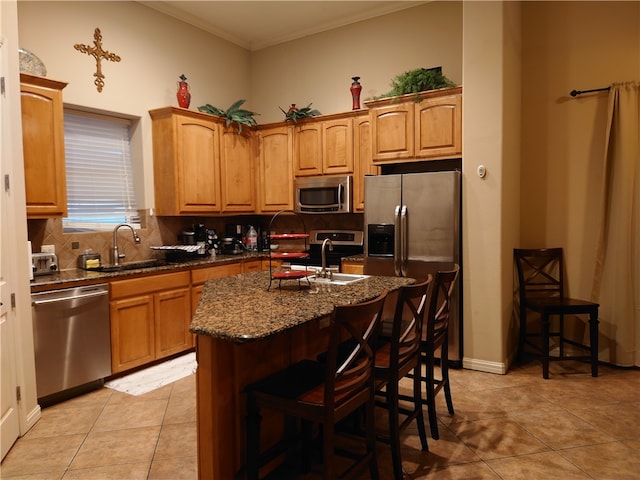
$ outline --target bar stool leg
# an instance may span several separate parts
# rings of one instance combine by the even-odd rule
[[[549,376],[549,337],[550,321],[548,313],[543,313],[542,322],[542,332],[541,336],[542,342],[542,356],[543,378],[548,380]]]
[[[591,357],[592,377],[598,377],[598,353],[599,349],[598,328],[598,308],[596,308],[590,312],[590,318],[589,322],[590,326],[590,337]]]

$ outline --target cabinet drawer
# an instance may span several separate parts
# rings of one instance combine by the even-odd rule
[[[146,294],[169,289],[189,286],[190,276],[188,271],[156,275],[143,277],[139,277],[125,280],[118,280],[111,282],[110,286],[111,294],[111,299],[130,297],[136,295]]]
[[[191,276],[192,284],[195,285],[201,284],[207,281],[208,279],[226,277],[242,273],[242,265],[240,262],[234,263],[205,268],[197,269],[191,271]]]

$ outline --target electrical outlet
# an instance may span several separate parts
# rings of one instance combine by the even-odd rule
[[[55,245],[42,245],[41,248],[41,252],[44,253],[55,253]]]

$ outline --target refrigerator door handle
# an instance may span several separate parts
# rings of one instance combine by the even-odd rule
[[[396,276],[402,276],[401,264],[402,246],[401,223],[400,219],[401,211],[401,206],[397,205],[395,208],[394,217],[394,270]]]
[[[400,270],[402,276],[407,276],[408,248],[408,213],[407,206],[403,205],[400,212],[401,240],[401,245],[400,249],[401,253]]]

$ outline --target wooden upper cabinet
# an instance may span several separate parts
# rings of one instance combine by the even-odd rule
[[[352,117],[327,121],[322,121],[322,128],[323,133],[322,142],[322,174],[348,174],[354,172],[353,131]]]
[[[62,217],[67,215],[66,179],[64,144],[64,121],[62,91],[66,83],[21,73],[21,100],[26,206],[27,218],[36,218]]]
[[[372,149],[373,159],[377,161],[407,159],[414,156],[414,117],[413,104],[403,103],[375,107],[370,109]]]
[[[292,127],[279,125],[263,128],[259,128],[258,133],[259,140],[258,181],[259,192],[258,209],[260,213],[273,213],[283,210],[293,210],[293,202]]]
[[[371,137],[370,118],[368,114],[355,117],[353,121],[354,155],[354,189],[353,200],[355,213],[364,211],[364,175],[379,175],[380,167],[374,164],[371,151]]]
[[[330,174],[350,174],[354,172],[353,147],[353,129],[351,117],[327,119],[312,119],[303,121],[293,128],[294,142],[294,176],[304,176]]]
[[[437,90],[420,93],[418,97],[411,95],[367,102],[370,112],[373,160],[380,163],[431,159],[438,159],[459,157],[462,153],[462,86],[453,88]]]
[[[154,167],[155,205],[157,215],[190,215],[220,213],[222,209],[220,173],[220,135],[223,128],[223,122],[210,115],[174,107],[167,107],[150,111],[152,122]]]
[[[295,176],[318,175],[322,175],[322,127],[320,122],[311,120],[302,122],[297,125],[293,128],[294,134],[294,164]]]
[[[462,94],[449,95],[426,98],[415,106],[415,153],[417,157],[444,157],[461,155],[462,151],[461,125],[462,109]]]
[[[244,128],[240,134],[237,127],[232,125],[222,131],[220,167],[221,178],[222,212],[254,213],[256,209],[255,166],[256,161],[255,146],[255,137],[251,130]]]

